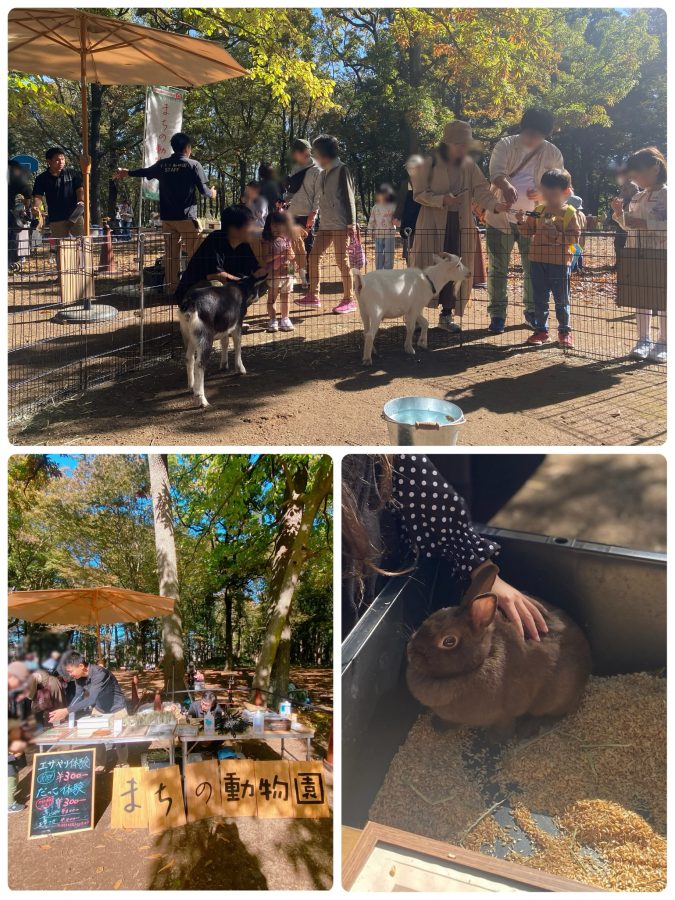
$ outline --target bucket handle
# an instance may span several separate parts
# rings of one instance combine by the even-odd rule
[[[440,423],[436,422],[424,422],[416,421],[414,427],[421,430],[440,430]]]

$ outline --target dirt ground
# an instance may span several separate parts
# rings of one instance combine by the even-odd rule
[[[551,454],[521,488],[491,520],[489,525],[656,551],[666,551],[666,460],[659,455]]]
[[[14,314],[10,331],[10,379],[12,402],[17,409],[41,396],[77,391],[84,380],[107,382],[58,406],[48,406],[32,420],[20,419],[11,426],[11,438],[16,444],[245,445],[387,444],[387,428],[380,415],[385,402],[397,396],[422,395],[448,399],[459,404],[467,418],[459,442],[466,445],[631,445],[663,443],[665,436],[665,372],[663,367],[646,366],[626,358],[635,338],[634,314],[616,307],[616,286],[610,238],[594,237],[587,242],[586,268],[573,277],[572,311],[575,340],[581,354],[564,353],[553,343],[541,349],[523,346],[529,333],[522,325],[522,279],[516,255],[509,281],[509,307],[506,334],[489,336],[486,290],[477,289],[464,317],[461,338],[431,327],[429,350],[409,359],[403,352],[404,328],[398,323],[382,326],[376,345],[379,352],[371,369],[361,367],[362,330],[358,313],[335,317],[330,311],[342,292],[331,258],[323,268],[321,310],[290,309],[297,330],[288,334],[266,334],[264,301],[254,306],[248,316],[251,328],[244,340],[243,355],[248,374],[241,377],[218,371],[218,355],[212,355],[205,388],[212,407],[205,411],[196,408],[186,389],[185,371],[175,339],[173,357],[116,380],[110,380],[132,363],[138,350],[140,321],[134,314],[132,294],[125,300],[117,281],[131,289],[133,258],[123,259],[119,276],[104,280],[102,302],[111,302],[122,311],[118,319],[88,329],[51,323],[52,309],[41,309],[28,287],[25,274],[12,288]],[[171,309],[160,300],[147,300],[144,337],[149,360],[154,350],[169,355]],[[429,317],[433,327],[439,314],[434,309]]]
[[[206,411],[196,408],[186,390],[184,366],[172,359],[151,370],[99,388],[38,415],[31,423],[11,429],[14,444],[236,445],[375,445],[388,443],[386,423],[380,418],[384,404],[396,396],[421,395],[445,398],[460,405],[468,419],[460,434],[461,445],[626,445],[659,444],[665,440],[665,376],[624,360],[611,364],[579,360],[553,348],[523,351],[460,349],[443,333],[433,337],[431,350],[410,360],[398,348],[385,351],[371,370],[360,368],[357,348],[306,353],[299,338],[294,349],[245,356],[249,374],[240,377],[212,370],[207,376],[207,392],[211,405]]]
[[[47,839],[27,840],[28,811],[9,816],[8,833],[9,855],[9,886],[16,890],[147,890],[328,890],[332,883],[332,820],[286,819],[274,820],[213,818],[155,836],[141,830],[128,831],[110,829],[110,795],[112,776],[97,778],[96,825],[93,831]],[[333,670],[292,669],[291,676],[297,686],[311,691],[314,700],[322,704],[323,709],[307,717],[318,730],[314,758],[324,758],[333,687]],[[255,742],[244,745],[253,759],[278,759],[278,743]],[[206,687],[226,688],[228,680],[224,673],[206,668]],[[143,674],[139,693],[151,691],[161,683],[159,673]],[[289,752],[302,758],[303,743],[287,741]],[[119,680],[129,697],[131,673],[120,673]],[[332,807],[332,780],[329,772],[326,778]],[[108,768],[115,764],[115,752],[108,753]],[[21,785],[27,790],[25,776]],[[130,764],[135,762],[130,751]]]

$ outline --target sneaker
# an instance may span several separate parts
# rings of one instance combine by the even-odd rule
[[[493,334],[500,334],[504,332],[505,328],[505,318],[497,317],[492,317],[490,324],[488,327],[488,331]]]
[[[19,803],[18,801],[14,801],[11,805],[8,806],[8,813],[16,813],[24,811],[26,807],[25,804]]]
[[[481,282],[473,285],[473,288],[476,289],[484,290],[488,288],[487,282]]]
[[[527,340],[525,344],[535,346],[540,346],[549,341],[549,332],[540,330],[534,332]]]
[[[289,332],[294,330],[293,324],[290,318],[285,317],[280,320],[279,326],[279,330],[285,332]]]
[[[246,323],[242,323],[241,328],[241,329],[242,334],[246,334],[250,331],[250,327],[251,326]]]
[[[649,354],[649,359],[654,362],[664,364],[667,362],[667,347],[665,343],[655,342],[651,348]]]
[[[640,339],[636,344],[630,353],[630,357],[640,360],[646,360],[650,355],[653,346],[651,340],[647,339]]]
[[[559,331],[558,336],[558,342],[561,347],[569,348],[573,348],[574,344],[572,336],[570,332],[565,332]]]
[[[295,303],[299,305],[310,307],[315,307],[317,308],[321,306],[320,299],[314,294],[308,292],[308,293],[299,298],[295,299]]]
[[[344,298],[333,310],[333,314],[347,314],[356,310],[357,310],[358,306],[355,301]]]
[[[524,310],[524,321],[527,327],[531,330],[535,331],[537,330],[534,316],[535,316],[534,312],[529,310]]]
[[[451,333],[457,333],[461,331],[461,327],[460,324],[454,321],[454,316],[452,312],[441,313],[438,322],[438,327]]]
[[[266,327],[267,332],[277,332],[279,329],[279,325],[276,319],[270,319],[267,328]]]

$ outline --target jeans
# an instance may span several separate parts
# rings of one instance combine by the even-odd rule
[[[375,237],[375,265],[376,269],[392,269],[394,262],[395,236]]]
[[[534,324],[537,331],[548,331],[549,301],[552,292],[554,300],[559,332],[570,333],[570,266],[539,262],[530,262],[530,269],[534,301]]]
[[[514,246],[517,242],[520,252],[523,270],[523,306],[525,311],[532,312],[534,308],[530,274],[529,253],[530,238],[521,236],[515,224],[511,224],[509,232],[503,232],[490,226],[486,230],[486,238],[488,253],[488,314],[492,317],[506,318],[508,301],[507,294],[507,285],[509,265]]]

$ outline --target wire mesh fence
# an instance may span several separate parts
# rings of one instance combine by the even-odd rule
[[[41,408],[129,372],[182,353],[172,296],[164,277],[165,237],[155,230],[113,242],[111,235],[87,238],[17,242],[10,253],[9,296],[9,420],[29,416]],[[629,356],[638,339],[636,310],[647,316],[654,342],[666,325],[661,299],[665,294],[665,250],[660,247],[615,248],[615,232],[588,232],[579,239],[570,276],[570,325],[574,346],[562,348],[557,344],[556,313],[551,299],[549,319],[551,341],[540,348],[526,344],[533,330],[525,320],[526,280],[518,243],[503,262],[502,315],[505,330],[494,334],[488,329],[495,312],[496,285],[488,291],[489,270],[495,265],[489,258],[485,231],[473,229],[458,236],[465,257],[470,256],[474,272],[471,296],[461,316],[456,308],[453,325],[439,327],[440,307],[424,310],[429,322],[429,349],[457,346],[467,350],[513,353],[570,354],[581,359],[615,363]],[[250,245],[270,274],[260,296],[246,311],[243,358],[267,351],[277,352],[281,365],[307,365],[307,359],[337,348],[353,354],[357,364],[363,341],[363,328],[354,293],[346,232],[318,232],[308,257],[302,240],[273,263],[280,250],[264,246],[258,234]],[[369,233],[364,229],[361,234],[366,272],[380,267],[402,269],[415,262],[421,246],[441,252],[446,237],[440,233]],[[404,327],[401,319],[383,320],[376,342],[380,353],[403,352]],[[644,370],[664,380],[664,367],[646,358]]]
[[[171,298],[164,294],[153,263],[163,255],[162,235],[145,234],[130,240],[112,242],[110,236],[64,239],[45,239],[33,245],[30,253],[18,256],[9,273],[8,341],[9,417],[14,420],[140,367],[149,365],[174,353],[176,329]]]

